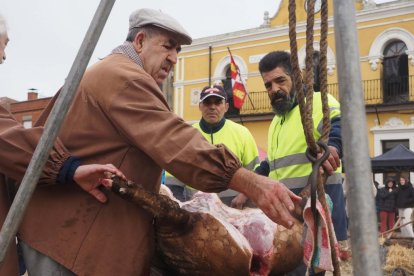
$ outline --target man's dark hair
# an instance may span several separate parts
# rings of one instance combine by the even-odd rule
[[[284,51],[274,51],[267,54],[260,60],[259,65],[259,70],[262,75],[265,72],[269,72],[278,67],[282,67],[284,70],[286,74],[291,75],[292,71],[292,67],[291,62],[290,55],[288,52]]]

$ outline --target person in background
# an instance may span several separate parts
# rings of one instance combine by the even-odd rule
[[[275,222],[290,228],[296,222],[291,213],[300,199],[279,182],[256,174],[242,167],[237,157],[223,145],[212,145],[205,140],[200,133],[171,111],[160,87],[176,63],[182,45],[190,44],[192,39],[181,25],[173,18],[159,10],[141,9],[130,14],[127,40],[117,47],[106,57],[88,68],[83,77],[60,131],[59,136],[64,145],[85,163],[114,163],[132,181],[139,184],[148,191],[156,193],[160,190],[162,169],[166,169],[185,183],[190,183],[197,189],[207,192],[220,192],[229,188],[245,194]],[[98,275],[102,276],[123,275],[149,275],[154,248],[153,217],[139,206],[130,203],[112,193],[107,193],[108,200],[106,204],[90,199],[89,195],[74,185],[51,185],[36,189],[19,232],[26,264],[30,275],[53,276],[48,268],[52,266],[62,271],[62,275]],[[56,100],[56,95],[45,110],[39,123],[44,123]]]
[[[38,142],[43,131],[43,127],[38,127],[25,129],[4,107],[0,106],[0,219],[0,225],[3,225],[17,188],[14,181],[21,181]],[[111,183],[110,177],[107,173],[115,174],[124,179],[126,179],[122,173],[111,164],[101,165],[95,164],[85,165],[81,165],[79,158],[72,156],[58,138],[54,146],[51,151],[40,176],[39,185],[77,185],[98,200],[105,202],[106,198],[100,189],[101,186],[109,187]],[[0,268],[0,276],[8,276],[23,275],[26,270],[22,259],[18,260],[17,248],[14,243],[10,247]],[[5,18],[0,15],[0,65],[6,58],[5,49],[9,40]],[[12,154],[15,158],[6,158]]]
[[[397,191],[395,180],[390,179],[386,181],[386,186],[382,188],[378,191],[380,201],[378,206],[380,214],[380,232],[382,233],[388,230],[393,228],[395,223],[395,210],[396,212],[395,206]]]
[[[212,144],[223,144],[229,149],[238,157],[244,168],[251,171],[259,165],[258,151],[257,146],[253,137],[249,130],[243,126],[225,118],[224,115],[229,110],[229,105],[226,93],[221,85],[215,85],[213,86],[207,86],[202,89],[200,96],[199,109],[201,113],[202,117],[199,122],[192,125]],[[247,202],[247,198],[244,194],[228,189],[218,194],[224,204],[237,208],[242,209]],[[166,174],[169,183],[169,187],[175,192],[175,196],[179,199],[189,200],[195,191],[184,184],[170,174]]]
[[[410,222],[412,216],[414,204],[414,190],[413,186],[406,177],[400,177],[397,191],[396,202],[395,204],[398,209],[398,215],[400,219],[400,225]],[[401,236],[403,237],[414,238],[413,223],[409,223],[401,228]]]
[[[306,155],[307,145],[301,121],[301,117],[296,96],[296,92],[292,75],[292,67],[289,53],[282,51],[273,51],[264,56],[259,63],[259,69],[275,115],[269,128],[268,141],[267,160],[261,162],[257,172],[273,179],[280,179],[292,191],[297,194],[305,187],[312,170],[311,164]],[[332,200],[333,204],[332,218],[336,236],[341,248],[343,259],[347,253],[347,222],[344,195],[342,185],[342,172],[340,159],[342,155],[342,144],[340,128],[340,104],[329,94],[328,101],[330,111],[331,127],[328,143],[330,153],[328,159],[323,164],[323,168],[329,176],[326,181],[325,190]],[[313,133],[316,141],[321,137],[322,107],[321,94],[315,92],[313,99],[313,112],[312,116],[314,126]],[[298,274],[305,275],[307,268],[297,268],[302,271]],[[324,275],[323,271],[316,275]]]

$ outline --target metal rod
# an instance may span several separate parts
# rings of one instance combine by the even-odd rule
[[[0,233],[0,266],[2,265],[8,248],[12,241],[14,241],[16,233],[30,199],[34,191],[41,173],[42,169],[48,158],[49,153],[52,147],[78,87],[81,79],[91,57],[109,15],[114,4],[115,0],[101,0],[99,5],[67,77],[63,89],[56,102],[47,121],[42,135],[33,155],[32,159],[24,176],[21,184],[9,211]]]
[[[213,86],[212,85],[212,71],[211,73],[212,67],[212,47],[213,46],[209,45],[209,60],[208,64],[209,76],[209,87]]]
[[[380,263],[377,224],[374,199],[370,177],[371,167],[368,149],[366,118],[362,89],[359,53],[354,0],[334,0],[334,15],[335,37],[339,87],[342,117],[341,122],[342,126],[343,148],[347,186],[347,197],[349,210],[353,271],[353,275],[382,275]]]

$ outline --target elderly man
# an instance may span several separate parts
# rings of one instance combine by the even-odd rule
[[[7,110],[0,106],[0,151],[2,158],[0,158],[0,201],[0,224],[2,225],[8,211],[16,189],[11,179],[21,181],[27,167],[32,157],[35,148],[44,128],[40,127],[28,129],[24,129]],[[70,155],[67,149],[57,140],[51,152],[41,175],[39,185],[51,185],[55,184],[62,185],[72,184],[76,183],[82,189],[86,191],[98,200],[102,202],[106,202],[106,196],[100,191],[99,186],[103,185],[109,186],[112,180],[106,179],[105,172],[111,172],[125,179],[125,176],[111,164],[103,165],[92,164],[90,165],[80,165],[79,158]],[[16,246],[12,245],[9,249],[0,269],[0,275],[5,276],[18,275],[18,264],[17,259]],[[9,40],[6,23],[5,19],[0,14],[0,64],[5,60],[5,49]]]
[[[185,183],[194,183],[195,188],[209,192],[219,192],[229,188],[244,193],[273,220],[291,228],[295,219],[289,214],[298,198],[279,182],[253,173],[241,167],[237,157],[223,146],[214,146],[207,142],[199,132],[169,110],[168,105],[159,87],[173,68],[182,44],[190,44],[192,39],[175,19],[159,11],[141,8],[130,15],[128,40],[113,50],[111,54],[88,69],[83,78],[59,135],[63,143],[86,163],[112,163],[119,167],[129,178],[150,191],[158,192],[163,167]],[[33,275],[51,275],[43,270],[38,270],[39,264],[46,260],[56,262],[69,271],[66,275],[149,275],[153,249],[152,217],[142,209],[110,193],[108,204],[102,204],[89,198],[87,194],[74,185],[57,185],[36,189],[19,234],[24,243],[25,259],[30,254],[29,274],[33,271]],[[50,106],[45,112],[50,112]]]
[[[243,167],[249,170],[253,170],[259,164],[258,151],[256,143],[250,131],[245,127],[223,117],[229,108],[229,105],[226,92],[222,86],[218,85],[204,87],[200,94],[199,110],[202,116],[201,120],[193,125],[211,144],[223,144],[231,150],[239,159]],[[166,183],[170,188],[178,199],[188,200],[195,191],[182,183],[170,174],[167,174]],[[220,198],[226,205],[241,209],[247,200],[246,196],[233,190],[229,189],[218,194]]]

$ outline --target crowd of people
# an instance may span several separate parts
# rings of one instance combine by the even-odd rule
[[[192,127],[170,110],[160,87],[175,64],[182,45],[191,44],[192,38],[177,20],[160,11],[141,8],[130,15],[127,39],[106,56],[86,71],[74,99],[18,232],[24,262],[30,275],[118,275],[150,275],[154,244],[152,223],[153,218],[144,211],[111,194],[105,189],[112,184],[106,171],[141,184],[147,190],[157,192],[161,183],[162,171],[166,170],[165,182],[179,199],[187,201],[196,190],[218,193],[223,202],[230,206],[241,209],[248,204],[261,209],[270,219],[289,228],[298,222],[291,214],[301,198],[297,195],[306,184],[312,169],[305,153],[307,148],[303,130],[298,127],[301,123],[296,89],[292,77],[292,67],[289,53],[285,51],[272,51],[262,58],[258,68],[275,114],[268,131],[267,159],[259,163],[257,146],[252,135],[247,128],[223,117],[229,107],[227,95],[221,85],[207,86],[201,91],[199,105],[202,119]],[[20,181],[43,130],[43,125],[55,101],[55,96],[33,129],[25,129],[4,109],[0,107],[0,147],[2,158],[0,165],[1,180],[11,179]],[[328,176],[325,188],[333,203],[332,219],[337,240],[347,244],[347,222],[342,184],[342,146],[339,103],[329,95],[331,129],[328,142],[329,158],[323,164],[323,169]],[[381,199],[381,232],[393,226],[396,207],[403,221],[412,215],[411,194],[414,199],[412,184],[402,177],[398,187],[391,181],[377,194]],[[322,136],[318,127],[322,119],[321,96],[315,91],[313,106],[314,135],[315,141]],[[17,275],[17,250],[13,246],[8,253],[8,258],[0,269],[0,275]],[[1,183],[1,220],[6,215],[11,200],[6,183]],[[4,50],[9,39],[4,19],[0,19],[0,62],[5,59]],[[308,269],[302,265],[288,275],[306,275]],[[325,275],[311,270],[309,275]]]
[[[412,218],[414,207],[414,190],[413,186],[406,177],[400,176],[398,183],[392,178],[388,179],[385,186],[381,185],[378,187],[378,191],[376,198],[377,210],[379,211],[380,227],[380,232],[383,233],[394,228],[398,214],[398,225],[395,227],[401,227],[400,233],[401,231],[400,237],[410,238],[414,238]]]

